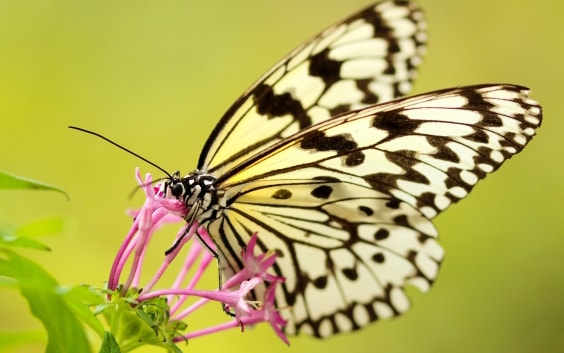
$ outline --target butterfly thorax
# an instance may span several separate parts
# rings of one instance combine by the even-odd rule
[[[171,177],[167,183],[167,187],[170,191],[170,195],[174,197],[185,204],[189,211],[186,217],[187,222],[201,217],[200,216],[208,210],[216,210],[217,200],[217,191],[215,187],[215,183],[217,179],[214,175],[196,170],[195,171],[181,178],[178,172]]]

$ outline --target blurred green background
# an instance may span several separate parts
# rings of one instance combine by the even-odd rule
[[[288,51],[315,32],[371,3],[363,0],[207,1],[174,0],[168,1],[0,0],[0,170],[54,183],[72,195],[69,202],[57,193],[18,191],[1,193],[0,221],[15,225],[54,214],[68,218],[70,226],[63,236],[46,239],[53,249],[52,253],[25,252],[51,270],[62,283],[103,285],[116,251],[131,223],[123,210],[141,205],[141,194],[131,201],[126,197],[134,187],[134,166],[161,176],[160,172],[106,143],[66,128],[70,124],[98,131],[170,170],[192,171],[206,137],[225,110],[257,78]],[[373,325],[360,332],[321,341],[304,336],[290,340],[292,352],[430,352],[564,352],[564,229],[561,218],[564,193],[562,153],[564,146],[564,48],[563,1],[420,0],[428,21],[430,37],[428,53],[416,83],[416,93],[463,84],[503,82],[527,85],[544,107],[545,123],[529,147],[474,190],[472,196],[436,219],[447,257],[435,287],[426,296],[410,289],[414,307],[401,318]],[[232,352],[288,352],[266,325],[241,333],[237,330],[191,341],[185,351],[209,351],[228,349]],[[0,293],[0,330],[41,328],[15,292]],[[152,261],[156,267],[173,238],[174,228],[157,238]],[[208,321],[226,319],[217,307],[209,307],[203,317],[189,322],[195,328]],[[208,287],[214,287],[215,274],[208,279]],[[32,346],[40,353],[42,344]],[[28,347],[17,352],[33,352]]]

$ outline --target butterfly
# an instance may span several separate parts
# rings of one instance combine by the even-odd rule
[[[205,144],[196,169],[184,177],[173,177],[167,182],[173,196],[184,202],[190,211],[186,219],[205,228],[214,241],[223,277],[228,278],[243,267],[241,253],[253,233],[258,232],[258,247],[263,251],[274,250],[278,255],[273,271],[287,279],[276,291],[276,302],[287,322],[286,334],[304,333],[319,337],[357,330],[376,320],[393,317],[405,312],[411,306],[404,289],[407,284],[426,292],[436,278],[443,256],[432,219],[452,204],[467,196],[476,183],[524,148],[541,124],[542,114],[540,105],[528,97],[529,89],[520,86],[505,84],[479,85],[445,89],[406,98],[425,51],[426,35],[422,12],[413,2],[396,0],[379,2],[337,23],[311,38],[287,55],[245,92],[222,117]]]

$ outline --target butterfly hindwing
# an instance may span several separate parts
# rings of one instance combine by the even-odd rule
[[[302,44],[279,62],[243,94],[222,118],[208,139],[200,158],[198,169],[219,175],[264,149],[302,129],[330,118],[340,113],[403,96],[411,90],[412,82],[425,50],[426,34],[422,13],[414,3],[396,0],[378,3],[330,27]]]
[[[397,315],[408,309],[409,302],[403,290],[405,283],[411,283],[426,292],[435,278],[443,252],[435,241],[436,232],[431,222],[409,205],[375,190],[352,183],[317,180],[295,180],[286,182],[258,182],[248,186],[222,218],[211,222],[209,231],[224,235],[224,241],[240,239],[248,242],[248,229],[258,230],[259,244],[278,253],[274,270],[287,279],[277,294],[277,303],[288,321],[286,332],[290,334],[301,332],[323,337],[360,328],[372,321]],[[229,252],[222,260],[223,265],[235,260],[232,251],[240,251],[239,244],[220,242],[220,253]],[[241,265],[230,263],[236,268]]]

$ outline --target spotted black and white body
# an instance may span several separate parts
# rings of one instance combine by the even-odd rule
[[[514,85],[480,85],[447,89],[405,98],[397,98],[407,94],[424,51],[425,27],[420,9],[408,1],[384,1],[370,7],[314,36],[288,55],[248,90],[227,112],[210,136],[199,159],[198,169],[184,178],[171,178],[170,191],[191,209],[187,221],[196,221],[208,231],[216,245],[224,276],[228,277],[242,267],[241,252],[253,232],[259,232],[258,246],[262,251],[275,250],[278,255],[274,271],[287,279],[276,293],[277,305],[287,322],[287,334],[306,333],[321,337],[359,329],[371,322],[403,313],[410,305],[403,288],[409,283],[426,292],[436,278],[443,255],[432,219],[450,205],[465,197],[473,186],[528,143],[541,123],[541,107],[528,97],[528,89]]]

